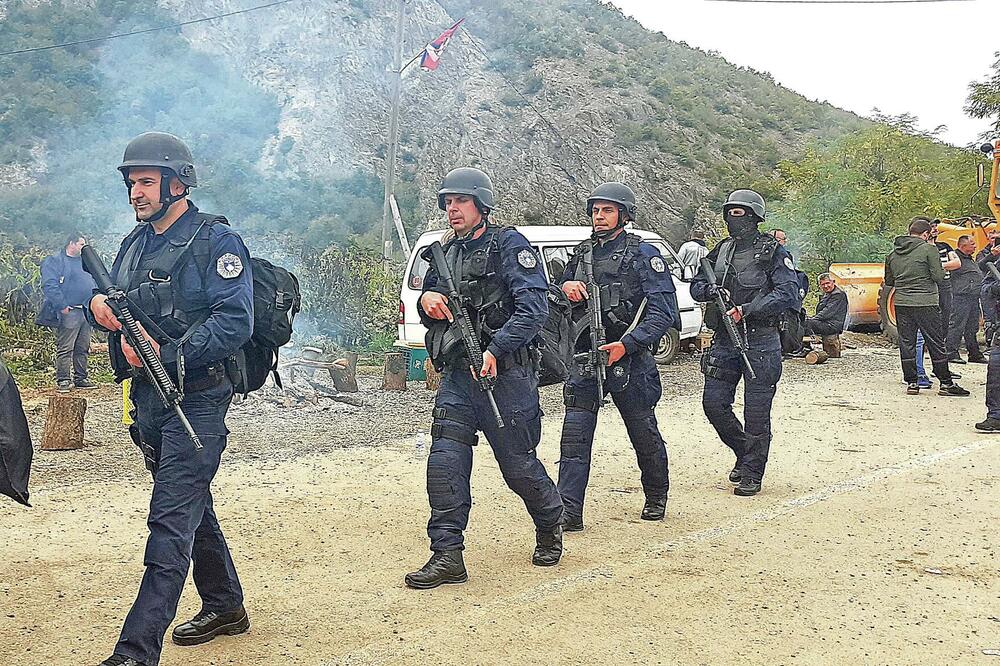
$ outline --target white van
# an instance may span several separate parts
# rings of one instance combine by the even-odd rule
[[[663,364],[670,363],[678,352],[680,340],[693,338],[700,332],[702,324],[702,308],[691,298],[688,281],[684,279],[680,263],[672,247],[656,233],[642,230],[629,230],[660,250],[674,278],[682,323],[681,331],[671,329],[654,351],[657,362]],[[423,249],[443,236],[444,230],[424,232],[417,240],[408,259],[400,297],[397,346],[415,349],[424,347],[425,328],[419,321],[417,305],[428,264],[419,256]],[[585,226],[518,226],[518,230],[523,234],[543,259],[543,267],[549,280],[558,279],[562,274],[573,248],[591,235],[591,229]]]

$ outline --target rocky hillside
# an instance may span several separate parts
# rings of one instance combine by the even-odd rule
[[[529,4],[514,0],[410,0],[404,54],[411,55],[462,15],[469,30],[452,41],[437,72],[426,73],[413,66],[404,78],[399,169],[407,227],[418,232],[435,218],[434,192],[441,175],[454,165],[475,164],[493,175],[507,223],[579,224],[585,194],[598,180],[615,179],[630,183],[640,192],[641,224],[677,238],[700,217],[711,216],[725,192],[768,175],[780,159],[797,157],[807,145],[836,138],[864,124],[860,118],[777,86],[768,75],[734,67],[719,57],[653,34],[597,0],[541,0]],[[300,2],[187,27],[181,34],[163,33],[117,40],[78,55],[100,72],[98,86],[114,85],[114,109],[106,96],[80,105],[83,125],[103,117],[101,142],[118,127],[150,125],[183,133],[208,164],[205,173],[223,181],[234,158],[215,146],[219,142],[241,146],[240,171],[250,184],[260,178],[281,181],[282,187],[256,205],[272,228],[308,230],[333,210],[340,218],[338,235],[373,239],[382,209],[378,181],[385,167],[390,65],[396,0],[322,0]],[[93,28],[133,27],[220,13],[248,6],[243,0],[158,0],[160,12],[153,18],[131,15],[128,4],[109,0],[62,1],[82,16],[100,15]],[[9,151],[0,175],[8,196],[0,199],[0,216],[18,199],[9,193],[44,185],[54,169],[49,136],[20,127],[17,151]],[[149,73],[169,87],[176,80],[192,88],[181,103],[158,109],[156,79],[123,96],[136,80],[122,74],[122,67],[145,50],[172,58],[163,45],[184,41],[186,72]],[[207,192],[221,211],[244,207],[254,196],[215,186],[206,175]],[[23,0],[0,1],[0,35],[19,46],[18,25],[10,25],[13,8],[25,5]],[[90,193],[122,210],[121,191],[106,177]],[[118,149],[104,143],[88,157],[113,169]],[[329,181],[350,182],[351,208],[344,209],[344,189],[329,189]],[[197,77],[210,63],[212,86],[198,86]],[[87,161],[87,133],[71,149]],[[264,99],[259,111],[242,101],[251,93]],[[236,88],[242,96],[226,101]]]

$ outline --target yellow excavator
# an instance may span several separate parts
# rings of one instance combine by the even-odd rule
[[[836,263],[830,265],[829,270],[838,285],[847,293],[849,302],[849,326],[880,325],[884,333],[894,341],[898,339],[893,298],[895,290],[884,288],[884,263]],[[988,233],[1000,225],[1000,153],[1000,139],[995,144],[985,143],[980,150],[993,158],[991,178],[987,184],[984,164],[980,164],[977,176],[978,194],[988,185],[987,200],[993,217],[974,216],[952,219],[941,219],[938,241],[949,243],[954,249],[960,236],[969,235],[974,236],[978,248],[983,248],[990,242]]]

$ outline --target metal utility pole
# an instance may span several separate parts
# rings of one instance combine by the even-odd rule
[[[391,72],[392,78],[392,93],[386,165],[382,231],[381,236],[383,261],[388,262],[392,253],[391,231],[393,223],[390,201],[393,196],[396,172],[396,159],[398,144],[398,133],[402,67],[402,54],[406,4],[406,0],[398,0],[398,14],[394,44],[393,63]]]

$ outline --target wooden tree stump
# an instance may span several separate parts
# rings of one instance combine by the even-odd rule
[[[82,398],[63,396],[52,396],[49,400],[41,445],[41,450],[75,450],[83,447],[84,429],[84,418],[88,402]]]
[[[383,386],[383,390],[405,390],[408,369],[407,365],[406,354],[401,352],[390,352],[385,355],[384,377]]]
[[[335,387],[339,391],[347,393],[358,392],[359,389],[356,378],[356,372],[359,355],[355,352],[348,352],[343,358],[348,362],[344,369],[334,368],[330,368],[330,374]]]
[[[434,367],[432,360],[429,358],[424,361],[424,367],[426,378],[426,388],[432,391],[436,391],[439,389],[441,382],[441,373],[437,371]]]
[[[805,362],[809,365],[816,365],[825,363],[829,357],[825,351],[814,350],[807,353],[805,357]]]
[[[830,335],[828,336],[823,336],[822,341],[823,350],[826,352],[829,357],[834,359],[841,358],[842,348],[840,337],[839,335]]]

